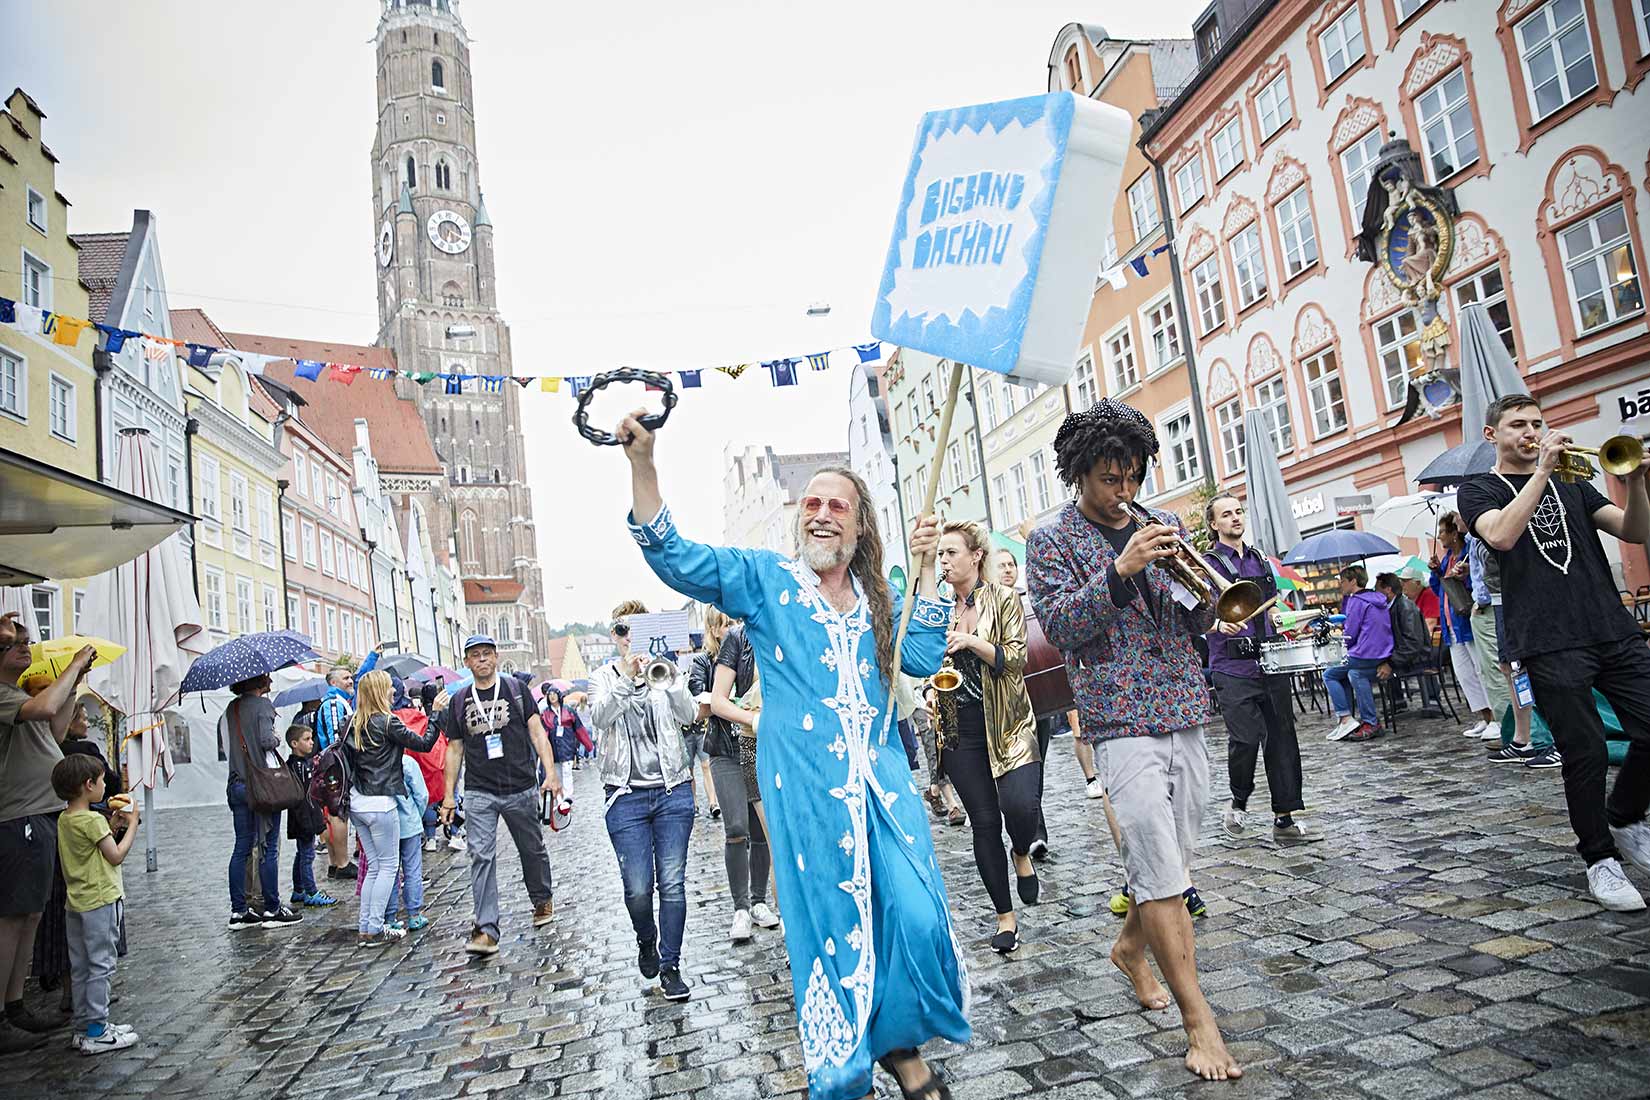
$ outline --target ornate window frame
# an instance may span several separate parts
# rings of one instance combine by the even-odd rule
[[[1246,469],[1240,454],[1238,463],[1234,465],[1227,455],[1219,417],[1219,410],[1234,401],[1238,404],[1240,428],[1246,410],[1245,395],[1235,372],[1224,358],[1217,358],[1210,365],[1205,390],[1205,399],[1209,417],[1210,437],[1217,455],[1222,475],[1229,478],[1239,475]]]
[[[1225,273],[1217,253],[1219,249],[1214,237],[1207,229],[1199,227],[1190,233],[1182,259],[1185,285],[1188,291],[1189,311],[1196,316],[1196,327],[1189,326],[1200,349],[1206,343],[1232,327],[1232,303],[1227,300]],[[1204,330],[1202,304],[1199,299],[1195,275],[1196,270],[1212,257],[1215,261],[1221,294],[1222,318],[1219,324]]]
[[[1270,175],[1265,194],[1267,221],[1281,279],[1278,296],[1280,302],[1301,282],[1324,271],[1322,224],[1316,206],[1314,189],[1304,164],[1286,155],[1279,158]],[[1317,254],[1315,259],[1293,275],[1287,275],[1281,229],[1277,212],[1277,206],[1292,194],[1304,188]]]
[[[1254,203],[1241,195],[1233,198],[1229,204],[1221,226],[1226,284],[1233,288],[1233,297],[1227,304],[1229,321],[1235,325],[1245,316],[1276,298],[1276,291],[1267,262],[1266,249],[1259,233],[1260,212]],[[1242,302],[1233,247],[1234,240],[1252,225],[1256,225],[1261,273],[1267,284],[1260,295],[1246,304]]]
[[[1297,392],[1291,384],[1291,378],[1283,358],[1268,333],[1260,332],[1251,338],[1246,350],[1243,386],[1246,408],[1260,408],[1261,404],[1255,393],[1258,387],[1275,379],[1281,381],[1284,391],[1284,404],[1290,420],[1290,447],[1280,449],[1280,455],[1300,452],[1302,444],[1298,429],[1299,413],[1296,403]]]
[[[1448,307],[1452,319],[1457,318],[1459,310],[1454,288],[1460,283],[1476,277],[1492,266],[1499,269],[1502,277],[1505,297],[1512,326],[1516,360],[1521,370],[1529,362],[1528,347],[1522,330],[1506,252],[1501,235],[1489,228],[1481,216],[1476,213],[1466,213],[1457,218],[1454,229],[1455,239],[1451,263],[1442,280],[1447,292]],[[1450,353],[1452,365],[1459,366],[1460,347],[1452,342]]]
[[[1253,162],[1241,118],[1241,111],[1238,104],[1234,102],[1214,114],[1203,136],[1208,150],[1208,165],[1212,170],[1211,177],[1207,182],[1212,190]],[[1230,124],[1237,119],[1237,132],[1240,157],[1226,172],[1221,172],[1214,147],[1214,138]]]
[[[1502,0],[1497,10],[1496,35],[1500,41],[1512,96],[1515,117],[1520,135],[1518,153],[1525,153],[1541,135],[1594,105],[1611,103],[1614,93],[1608,81],[1608,70],[1594,0],[1580,0],[1587,21],[1597,81],[1592,90],[1567,103],[1538,121],[1533,119],[1530,92],[1525,76],[1515,28],[1518,23],[1550,0]]]
[[[1328,352],[1334,353],[1337,374],[1340,380],[1341,398],[1344,409],[1344,423],[1321,434],[1317,432],[1315,418],[1311,424],[1313,444],[1352,430],[1352,403],[1350,389],[1346,382],[1347,366],[1338,330],[1319,302],[1309,302],[1298,311],[1294,322],[1290,347],[1291,365],[1307,415],[1311,416],[1310,388],[1305,371],[1306,362]]]
[[[1572,148],[1559,156],[1549,172],[1537,216],[1537,240],[1548,274],[1564,358],[1574,357],[1578,343],[1606,336],[1624,325],[1642,324],[1650,313],[1646,310],[1612,321],[1584,334],[1578,334],[1563,258],[1558,245],[1558,234],[1567,227],[1618,201],[1624,206],[1630,242],[1638,268],[1641,298],[1644,289],[1646,255],[1636,205],[1636,193],[1627,170],[1611,162],[1597,146],[1583,145]]]
[[[1360,0],[1333,0],[1323,6],[1308,26],[1306,32],[1307,48],[1313,64],[1318,92],[1318,105],[1320,109],[1327,103],[1333,91],[1356,73],[1374,65],[1374,50],[1369,34],[1367,15]],[[1342,72],[1332,79],[1328,77],[1326,62],[1322,52],[1320,35],[1354,6],[1358,9],[1364,47],[1362,56]]]
[[[1400,82],[1399,95],[1400,108],[1411,144],[1427,164],[1430,177],[1430,154],[1427,149],[1420,121],[1417,100],[1459,68],[1464,76],[1469,109],[1473,122],[1479,157],[1469,166],[1459,167],[1448,176],[1433,181],[1436,186],[1456,186],[1469,179],[1488,174],[1491,170],[1470,52],[1464,40],[1455,35],[1423,33],[1421,44],[1410,59]]]
[[[1381,0],[1388,34],[1387,47],[1389,51],[1395,46],[1404,32],[1415,24],[1416,20],[1432,6],[1435,0],[1423,0],[1416,10],[1407,16],[1403,16],[1399,13],[1396,0]]]
[[[1247,88],[1245,98],[1250,123],[1256,137],[1257,157],[1274,141],[1299,127],[1300,123],[1299,103],[1293,86],[1292,69],[1286,56],[1280,54],[1270,63],[1261,67]],[[1258,100],[1261,92],[1280,77],[1284,82],[1290,105],[1291,118],[1268,135],[1263,132]]]
[[[1209,171],[1211,166],[1204,154],[1202,144],[1195,140],[1186,144],[1165,167],[1168,184],[1178,216],[1182,217],[1209,199],[1210,189]],[[1181,170],[1194,161],[1201,165],[1204,177],[1202,193],[1189,204],[1183,206],[1178,183],[1178,175]]]
[[[1650,72],[1650,28],[1637,9],[1638,0],[1613,0],[1619,36],[1624,44],[1625,52],[1626,78],[1623,83],[1623,90],[1632,91]],[[1620,28],[1632,26],[1632,34],[1621,32]]]
[[[1383,135],[1388,131],[1387,114],[1381,104],[1368,97],[1350,96],[1331,127],[1328,152],[1332,172],[1336,183],[1337,205],[1342,221],[1346,245],[1346,259],[1351,260],[1357,251],[1353,239],[1362,228],[1355,220],[1347,188],[1346,174],[1342,159],[1345,151],[1364,139],[1372,129]]]
[[[1377,420],[1393,412],[1403,410],[1401,401],[1397,406],[1388,406],[1386,387],[1375,332],[1377,325],[1388,320],[1401,311],[1409,308],[1402,300],[1400,293],[1378,266],[1372,266],[1366,275],[1360,305],[1360,329],[1365,352],[1365,360],[1377,412]]]

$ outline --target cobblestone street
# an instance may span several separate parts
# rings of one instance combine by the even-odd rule
[[[1321,717],[1302,720],[1307,799],[1327,842],[1282,850],[1266,838],[1233,843],[1220,834],[1218,808],[1224,792],[1224,734],[1213,739],[1214,794],[1194,878],[1210,908],[1197,927],[1202,980],[1247,1075],[1237,1084],[1196,1084],[1183,1069],[1176,1012],[1141,1012],[1106,957],[1119,922],[1106,907],[1121,879],[1099,801],[1085,800],[1069,737],[1054,741],[1047,802],[1054,860],[1042,867],[1044,903],[1022,915],[1023,948],[1006,961],[986,949],[990,913],[962,828],[935,827],[974,983],[973,1044],[933,1049],[959,1100],[1035,1095],[1058,1100],[1180,1096],[1510,1100],[1650,1096],[1650,917],[1604,913],[1588,899],[1556,772],[1491,764],[1448,723],[1405,721],[1398,734],[1367,744],[1325,743]],[[685,1096],[731,1100],[805,1093],[781,938],[759,931],[753,946],[730,947],[720,825],[701,817],[691,847],[684,974],[694,987],[690,1003],[669,1005],[641,982],[592,770],[577,773],[574,828],[550,839],[557,884],[555,924],[534,935],[513,849],[505,844],[503,950],[494,960],[470,961],[461,950],[469,919],[466,856],[443,851],[428,857],[430,929],[389,950],[356,949],[354,898],[292,930],[228,933],[224,880],[231,825],[222,807],[161,815],[161,873],[146,876],[136,852],[127,872],[131,953],[119,969],[113,1018],[139,1030],[137,1048],[92,1060],[65,1050],[66,1034],[34,1053],[0,1060],[4,1096],[17,1100],[72,1095],[163,1097]],[[1264,780],[1251,805],[1265,810]]]

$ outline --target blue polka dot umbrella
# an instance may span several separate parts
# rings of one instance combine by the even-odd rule
[[[183,680],[180,691],[185,693],[218,689],[292,665],[320,659],[307,635],[291,630],[244,634],[213,649],[195,660]]]

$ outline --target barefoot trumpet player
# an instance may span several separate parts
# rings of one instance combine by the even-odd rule
[[[1111,955],[1145,1009],[1166,1009],[1172,994],[1187,1034],[1186,1067],[1201,1078],[1223,1081],[1243,1074],[1226,1047],[1197,977],[1193,928],[1182,898],[1208,792],[1208,755],[1204,730],[1211,717],[1210,698],[1193,638],[1209,630],[1217,613],[1212,600],[1180,592],[1191,578],[1182,530],[1175,516],[1144,511],[1133,503],[1159,445],[1149,421],[1134,408],[1104,398],[1088,410],[1066,416],[1054,440],[1058,473],[1074,495],[1051,524],[1031,532],[1026,567],[1029,595],[1049,641],[1063,652],[1081,717],[1081,736],[1093,743],[1100,778],[1117,818],[1124,868],[1134,899]],[[1240,619],[1260,606],[1256,586],[1238,584],[1219,596],[1220,612]],[[1169,985],[1166,992],[1146,960],[1148,947]],[[1147,568],[1175,562],[1180,568]]]

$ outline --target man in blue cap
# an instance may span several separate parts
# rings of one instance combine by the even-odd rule
[[[496,643],[491,636],[476,634],[464,640],[464,662],[475,680],[454,694],[447,711],[446,793],[439,812],[443,822],[451,821],[460,769],[464,769],[466,829],[475,917],[465,950],[472,955],[495,955],[500,938],[496,835],[500,820],[508,829],[520,855],[526,888],[534,907],[532,921],[535,928],[548,924],[553,917],[551,868],[540,824],[538,798],[541,789],[558,802],[561,796],[560,775],[530,692],[514,675],[499,676]],[[544,767],[542,784],[538,776],[538,765]]]

